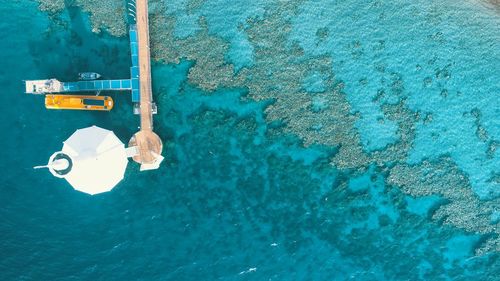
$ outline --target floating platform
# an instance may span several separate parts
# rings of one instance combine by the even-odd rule
[[[64,88],[62,83],[56,79],[48,79],[44,80],[32,80],[24,81],[25,83],[25,92],[29,94],[41,94],[41,95],[49,93],[53,93],[64,92]]]
[[[108,96],[96,96],[74,95],[54,95],[50,94],[45,96],[45,107],[48,109],[55,109],[78,110],[110,111],[114,105],[113,99]]]

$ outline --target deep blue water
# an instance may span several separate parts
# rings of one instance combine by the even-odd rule
[[[72,190],[66,182],[31,167],[45,163],[49,157],[75,129],[95,125],[113,130],[125,144],[140,124],[127,93],[112,94],[116,104],[110,113],[92,112],[49,111],[43,108],[43,97],[23,95],[22,80],[53,77],[70,81],[81,70],[97,71],[108,78],[127,78],[130,64],[127,38],[114,38],[106,33],[92,34],[88,15],[75,6],[52,17],[39,11],[36,1],[2,1],[0,7],[0,35],[3,39],[0,57],[1,108],[0,206],[0,280],[500,280],[499,247],[476,257],[475,251],[486,239],[499,234],[481,234],[479,229],[468,230],[432,218],[435,211],[450,200],[436,195],[415,197],[386,182],[392,166],[372,163],[358,169],[340,169],[329,162],[339,149],[318,144],[305,147],[299,136],[268,124],[265,111],[273,100],[253,101],[245,87],[223,88],[208,92],[187,80],[195,61],[182,59],[179,64],[154,64],[153,86],[160,113],[155,116],[155,130],[163,138],[165,161],[160,170],[141,173],[131,161],[125,179],[111,192],[93,197]],[[499,14],[482,6],[441,0],[431,4],[418,1],[409,6],[400,1],[380,1],[370,10],[360,1],[304,1],[291,21],[288,43],[301,46],[305,56],[331,56],[336,79],[341,80],[353,114],[359,115],[355,125],[365,151],[376,151],[398,141],[396,121],[384,117],[381,106],[373,102],[380,91],[400,91],[397,96],[405,100],[411,110],[431,117],[417,121],[414,144],[403,163],[415,164],[448,156],[466,176],[474,193],[488,202],[498,202],[499,152],[486,153],[500,139],[499,110]],[[180,39],[196,35],[199,15],[205,16],[209,32],[229,42],[225,59],[238,70],[255,66],[255,48],[240,27],[248,17],[265,18],[265,1],[207,1],[194,14],[186,10],[184,1],[169,1],[168,8],[178,22],[174,35]],[[301,81],[309,94],[322,93],[326,87],[321,73],[312,73]],[[310,35],[325,27],[329,36],[322,41]],[[493,205],[492,223],[498,230],[498,205]],[[384,103],[394,103],[389,93]],[[382,13],[388,20],[377,22]],[[482,127],[486,136],[477,133]]]

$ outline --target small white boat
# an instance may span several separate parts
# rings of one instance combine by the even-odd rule
[[[78,74],[80,80],[95,80],[100,78],[101,76],[100,74],[93,72],[83,72]]]

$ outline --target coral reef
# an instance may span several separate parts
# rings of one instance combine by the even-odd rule
[[[491,218],[492,214],[500,210],[499,200],[495,200],[483,202],[473,193],[467,178],[456,166],[450,158],[443,158],[436,162],[430,162],[426,161],[420,164],[412,166],[407,164],[398,164],[390,169],[390,174],[387,180],[388,183],[399,187],[406,193],[416,197],[431,195],[438,195],[448,200],[448,203],[440,206],[433,215],[433,219],[473,232],[491,235],[483,244],[480,248],[476,249],[476,254],[482,254],[491,250],[500,251],[500,231],[499,227],[500,223],[492,223]]]
[[[439,195],[449,201],[437,208],[432,217],[436,220],[488,237],[477,250],[477,254],[500,250],[498,225],[490,222],[491,213],[498,210],[498,200],[481,201],[473,192],[467,178],[449,158],[441,158],[433,162],[423,162],[417,165],[406,165],[406,160],[415,138],[415,124],[420,121],[426,124],[433,122],[433,115],[413,111],[407,106],[403,79],[399,73],[392,73],[390,89],[379,91],[373,101],[380,107],[385,118],[398,124],[397,141],[389,144],[385,148],[370,152],[364,150],[355,124],[359,117],[352,109],[346,97],[344,82],[336,78],[333,69],[332,57],[328,55],[306,56],[300,45],[288,40],[291,29],[291,19],[296,15],[303,0],[287,1],[271,1],[265,5],[263,17],[248,18],[244,24],[240,24],[239,29],[244,32],[253,48],[253,66],[236,70],[235,66],[227,61],[226,55],[229,49],[229,42],[210,32],[206,19],[200,15],[198,22],[199,28],[192,37],[179,38],[174,35],[175,25],[180,24],[167,8],[166,0],[150,0],[151,47],[154,59],[168,63],[179,63],[182,58],[194,62],[188,73],[189,82],[211,94],[219,88],[240,88],[248,90],[248,95],[242,98],[257,101],[270,101],[264,113],[267,124],[274,124],[273,128],[268,130],[268,134],[291,134],[297,136],[305,147],[319,145],[336,148],[336,152],[330,160],[332,165],[341,170],[354,170],[362,173],[373,163],[390,174],[386,179],[388,184],[400,187],[402,191],[413,196]],[[91,14],[92,25],[95,33],[105,27],[113,36],[125,35],[125,6],[122,0],[96,1],[77,0],[74,4],[78,5]],[[321,90],[308,92],[301,81],[312,72],[317,73],[322,77]],[[38,0],[42,10],[58,13],[64,7],[64,1]],[[489,139],[487,131],[482,127],[480,110],[469,113],[476,119],[477,137],[486,143]],[[202,7],[205,1],[190,0],[186,5],[186,13],[193,14]],[[361,42],[355,42],[351,45],[354,59],[362,55]],[[316,33],[317,40],[321,41],[331,35],[327,28],[319,28]],[[488,154],[492,157],[499,143],[491,139]],[[446,79],[450,77],[448,70],[444,67],[435,77]],[[426,77],[423,87],[432,87],[432,77]],[[449,92],[442,90],[440,96],[447,97]],[[429,39],[440,41],[439,34]],[[377,70],[384,72],[382,64]],[[359,82],[366,84],[366,79]]]
[[[51,14],[56,14],[64,10],[67,6],[76,5],[80,7],[85,11],[90,13],[92,26],[92,31],[98,33],[105,29],[112,35],[118,37],[127,35],[126,18],[126,10],[125,1],[112,0],[108,1],[88,0],[64,1],[66,0],[38,0],[40,9]]]
[[[51,13],[56,13],[61,11],[66,7],[65,4],[65,0],[40,0],[39,2],[39,6],[40,10],[45,11]]]

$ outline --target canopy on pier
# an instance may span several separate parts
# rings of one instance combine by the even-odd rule
[[[71,160],[71,166],[69,171],[65,171],[61,177],[65,178],[75,189],[92,195],[109,191],[123,179],[128,160],[124,144],[120,141],[112,131],[93,126],[87,128],[79,129],[66,140],[60,154],[68,156]],[[49,161],[49,166],[53,166]]]

